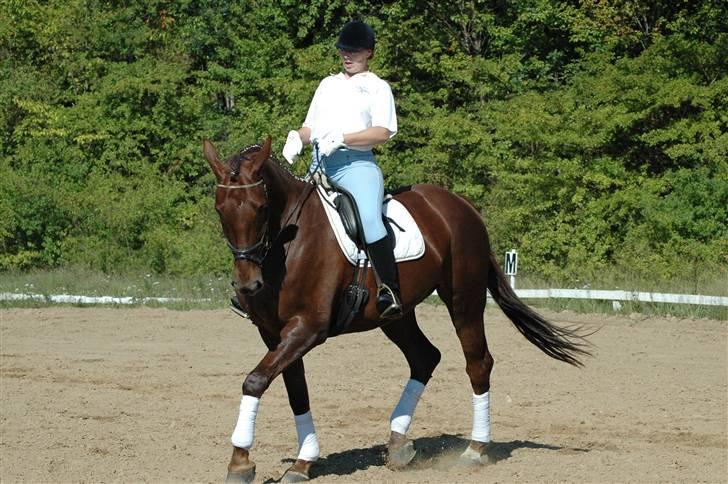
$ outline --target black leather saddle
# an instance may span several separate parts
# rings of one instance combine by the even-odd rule
[[[335,207],[342,221],[342,223],[347,234],[355,244],[359,250],[366,251],[366,243],[364,235],[363,227],[357,205],[354,198],[349,191],[329,179],[327,182],[332,190],[338,194],[333,201]],[[389,236],[395,241],[392,224],[403,230],[395,221],[382,214],[383,222]],[[407,190],[411,187],[403,187],[403,188],[390,192],[385,193],[385,204],[387,196],[392,196]]]
[[[360,250],[365,250],[366,244],[360,216],[356,203],[352,195],[342,187],[334,184],[333,188],[339,193],[334,200],[334,205],[342,221],[342,223],[347,234]]]

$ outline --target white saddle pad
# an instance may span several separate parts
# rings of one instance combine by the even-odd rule
[[[425,245],[422,234],[408,210],[398,201],[390,197],[384,200],[383,214],[394,221],[389,223],[395,236],[395,248],[394,253],[396,262],[400,262],[418,259],[424,255]],[[350,263],[355,266],[358,256],[358,250],[355,243],[347,235],[340,217],[333,204],[336,193],[328,193],[320,187],[316,187],[325,210],[326,214],[341,249]]]

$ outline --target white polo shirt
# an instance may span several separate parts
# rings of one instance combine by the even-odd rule
[[[393,95],[389,84],[368,70],[348,78],[342,73],[329,76],[322,80],[315,93],[303,125],[311,129],[311,139],[316,139],[330,132],[353,133],[373,126],[384,127],[390,131],[390,139],[397,131],[397,121]],[[363,151],[371,150],[372,146],[353,146],[349,148]]]

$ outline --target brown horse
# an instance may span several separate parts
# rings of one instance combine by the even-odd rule
[[[241,412],[233,438],[234,450],[227,472],[230,479],[251,481],[256,467],[249,456],[258,401],[271,383],[282,372],[294,416],[310,415],[308,392],[302,359],[309,351],[327,339],[332,319],[337,314],[342,292],[352,279],[353,268],[342,255],[313,185],[294,176],[271,157],[271,137],[261,146],[251,147],[225,161],[220,161],[213,145],[206,139],[203,144],[204,154],[218,182],[215,203],[225,237],[235,257],[233,285],[240,305],[249,313],[269,351],[243,382]],[[415,185],[395,197],[409,209],[422,231],[427,246],[423,258],[398,264],[404,315],[399,321],[383,323],[378,317],[373,297],[345,332],[350,333],[379,328],[402,351],[410,367],[412,380],[423,389],[440,360],[440,353],[419,329],[413,308],[436,290],[448,309],[466,360],[466,370],[475,396],[488,394],[493,361],[486,342],[483,318],[487,289],[509,319],[528,340],[551,357],[578,366],[578,355],[587,355],[584,338],[574,330],[555,327],[525,305],[511,289],[491,250],[486,228],[479,212],[465,199],[434,185]],[[414,455],[413,444],[402,432],[392,431],[388,446],[388,464],[394,468],[406,465]],[[284,481],[308,480],[311,463],[319,456],[317,440],[312,454],[302,453],[284,476]],[[475,433],[464,455],[477,462],[485,454],[489,432],[489,419],[487,433]],[[299,431],[299,445],[309,445],[313,429],[312,420],[305,444]],[[367,282],[371,295],[377,291],[371,271]],[[256,402],[253,410],[243,410],[244,402]],[[236,443],[236,434],[247,436],[244,444]],[[411,398],[404,393],[401,402]]]

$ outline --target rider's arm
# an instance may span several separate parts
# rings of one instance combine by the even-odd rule
[[[299,129],[298,128],[298,132],[302,142],[304,146],[310,144],[311,130],[311,128],[307,127],[303,127]]]
[[[348,146],[367,146],[383,144],[385,142],[390,138],[392,133],[386,128],[379,126],[373,126],[360,131],[344,134],[344,143]]]

